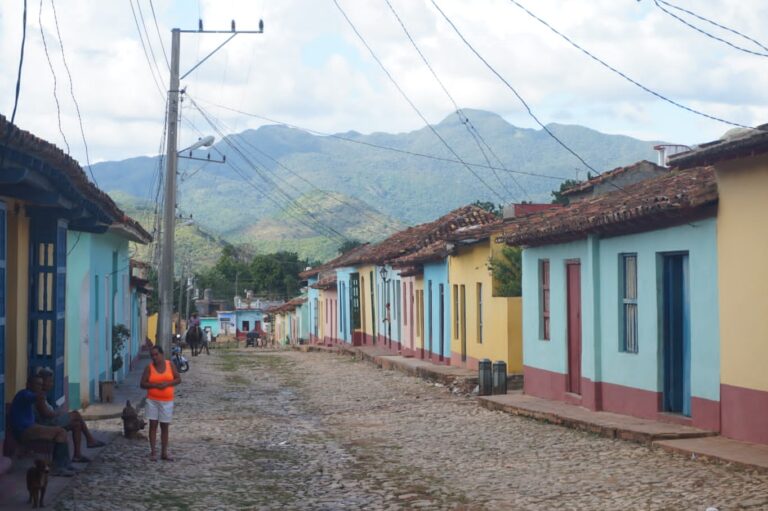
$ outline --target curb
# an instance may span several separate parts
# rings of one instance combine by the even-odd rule
[[[100,420],[116,418],[121,418],[122,414],[122,408],[119,412],[105,412],[93,414],[89,414],[84,410],[79,410],[80,413],[84,420]],[[135,407],[137,411],[144,407],[146,401],[146,397],[144,395],[137,403]]]

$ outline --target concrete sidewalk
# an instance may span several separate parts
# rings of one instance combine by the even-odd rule
[[[385,349],[374,346],[362,346],[340,345],[334,346],[302,345],[293,347],[299,351],[310,352],[325,352],[353,356],[357,359],[371,363],[383,369],[394,370],[413,376],[432,381],[467,394],[472,393],[478,384],[478,374],[473,370],[444,365],[438,365],[431,362],[411,357],[404,357]]]
[[[85,420],[97,420],[121,417],[122,411],[125,406],[127,400],[131,401],[132,406],[138,410],[144,405],[146,391],[141,389],[139,385],[144,368],[144,360],[141,358],[137,368],[127,374],[125,380],[114,387],[112,403],[104,403],[98,402],[90,404],[87,408],[79,411]]]
[[[120,418],[126,400],[130,400],[133,406],[138,409],[144,405],[145,393],[139,386],[146,359],[140,359],[139,367],[128,373],[124,381],[114,386],[113,403],[94,403],[79,411],[86,421]],[[28,494],[26,488],[26,473],[36,456],[25,456],[27,457],[13,459],[9,470],[0,477],[0,511],[25,510],[31,507],[27,502]],[[61,492],[72,482],[73,478],[50,477],[45,498],[47,503],[53,503]],[[108,444],[117,437],[117,433],[100,431],[93,424],[89,424],[91,430],[96,438]],[[83,445],[83,453],[89,458],[95,460],[103,448],[90,449]],[[84,469],[88,465],[82,464],[72,464],[77,471]],[[71,435],[68,434],[71,454],[73,450]]]
[[[748,443],[722,437],[713,432],[687,426],[644,419],[607,412],[596,412],[575,405],[533,397],[517,391],[506,395],[486,396],[478,397],[479,404],[484,407],[567,427],[591,432],[602,436],[635,442],[687,456],[691,458],[731,465],[752,470],[768,471],[768,445]],[[768,506],[768,496],[765,502]]]

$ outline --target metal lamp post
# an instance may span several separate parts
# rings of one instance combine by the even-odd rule
[[[391,334],[391,322],[392,324],[390,298],[389,283],[392,279],[388,277],[388,270],[383,265],[380,270],[380,275],[384,284],[385,302],[385,309],[386,313],[384,321],[387,323],[387,336],[386,343],[391,350],[392,339]]]

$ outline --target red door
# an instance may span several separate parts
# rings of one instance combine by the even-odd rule
[[[576,394],[581,394],[580,384],[581,376],[581,307],[580,284],[580,262],[570,262],[566,264],[567,272],[567,312],[568,352],[568,377],[567,381],[568,385],[567,391]]]

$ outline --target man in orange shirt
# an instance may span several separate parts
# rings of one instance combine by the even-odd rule
[[[147,389],[146,410],[145,414],[150,423],[149,434],[151,451],[150,456],[151,461],[157,461],[156,448],[157,427],[159,421],[161,432],[161,460],[173,461],[168,452],[169,428],[173,413],[174,387],[181,383],[181,378],[174,365],[169,361],[165,359],[161,346],[153,346],[150,352],[152,361],[144,370],[141,380],[140,388]]]

